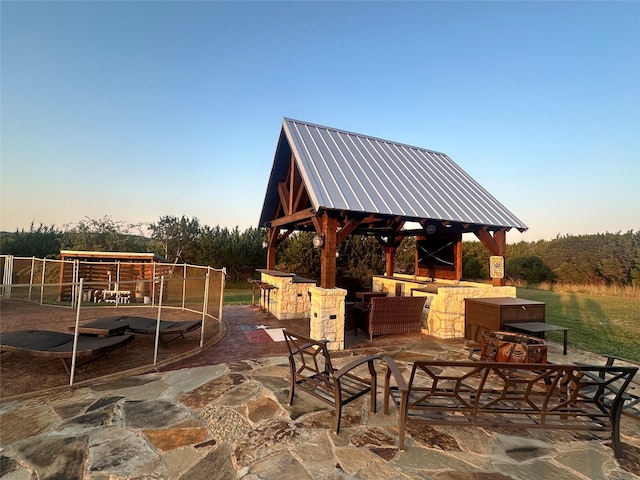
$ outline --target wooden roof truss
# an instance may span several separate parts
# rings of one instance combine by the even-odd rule
[[[381,245],[386,255],[388,276],[393,276],[395,251],[406,236],[423,236],[433,232],[433,226],[438,233],[474,233],[493,255],[504,255],[506,240],[505,232],[510,228],[500,228],[491,230],[489,226],[429,219],[384,215],[368,212],[345,211],[322,209],[316,211],[293,154],[291,154],[290,163],[285,180],[277,184],[279,201],[274,219],[269,222],[267,256],[267,268],[275,269],[275,256],[277,245],[297,230],[315,232],[323,238],[324,244],[321,255],[322,267],[321,287],[326,288],[335,288],[336,255],[336,247],[350,235],[373,235]],[[420,227],[413,229],[403,229],[408,221],[417,223]]]

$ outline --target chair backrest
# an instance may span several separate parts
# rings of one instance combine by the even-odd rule
[[[306,376],[314,376],[327,378],[331,376],[335,370],[332,366],[326,340],[316,340],[284,330],[283,331],[284,336],[289,352],[289,358],[297,375]],[[328,382],[327,386],[332,389],[333,385]]]
[[[374,315],[380,312],[395,316],[420,316],[424,307],[426,299],[425,297],[375,297],[371,299],[371,314]]]

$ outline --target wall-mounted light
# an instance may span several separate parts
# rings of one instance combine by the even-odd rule
[[[436,226],[432,224],[430,224],[426,226],[425,230],[427,234],[432,234],[436,232]]]
[[[324,236],[322,235],[316,235],[313,237],[312,244],[313,242],[313,247],[317,249],[322,248],[324,245]]]

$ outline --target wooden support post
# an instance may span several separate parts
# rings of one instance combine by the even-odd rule
[[[506,250],[506,232],[503,230],[494,231],[493,237],[486,229],[481,229],[475,234],[490,252],[491,255],[504,257]],[[492,281],[493,286],[502,286],[506,285],[506,278],[494,278]]]
[[[499,230],[495,232],[493,236],[496,243],[498,247],[498,251],[497,255],[504,258],[506,251],[506,232],[503,230]],[[492,282],[493,286],[506,286],[506,278],[502,278],[494,278]]]
[[[397,248],[396,246],[383,246],[383,250],[385,251],[385,256],[386,268],[385,272],[386,276],[390,278],[393,277],[395,269],[395,255]]]
[[[268,230],[267,255],[267,264],[266,268],[270,270],[275,270],[278,232],[279,229],[271,226]]]
[[[454,259],[455,275],[455,279],[459,281],[462,280],[462,269],[463,271],[462,265],[463,261],[462,248],[462,239],[460,234],[459,240],[455,243],[454,248]]]
[[[337,219],[329,214],[325,211],[322,215],[321,223],[322,233],[324,236],[324,245],[321,252],[321,288],[330,289],[335,288],[336,282],[336,271],[337,231]]]

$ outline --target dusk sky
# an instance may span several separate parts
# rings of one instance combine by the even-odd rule
[[[530,227],[526,233],[509,232],[507,242],[553,239],[558,235],[640,230],[640,2],[189,2],[37,2],[1,1],[1,101],[0,230],[28,229],[31,223],[60,227],[88,218],[132,222],[154,222],[164,215],[197,217],[203,225],[245,229],[257,226],[283,116],[444,152]]]

